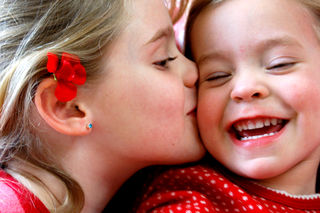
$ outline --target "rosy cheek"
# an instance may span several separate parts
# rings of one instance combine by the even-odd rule
[[[305,110],[309,108],[311,110],[318,110],[320,106],[320,81],[311,79],[306,79],[300,78],[299,80],[293,79],[290,81],[295,82],[299,82],[297,83],[290,83],[283,87],[284,93],[284,97],[287,101],[292,107],[296,111]]]
[[[209,130],[213,128],[214,126],[218,125],[219,119],[220,121],[224,110],[223,107],[223,103],[221,103],[221,99],[218,94],[208,92],[204,92],[199,95],[198,104],[198,114],[197,112],[198,119],[198,123],[200,128],[205,130]]]

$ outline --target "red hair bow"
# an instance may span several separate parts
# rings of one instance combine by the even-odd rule
[[[67,53],[66,52],[62,53],[60,64],[59,65],[59,60],[58,56],[48,51],[47,55],[48,59],[47,64],[47,69],[49,73],[53,73],[55,80],[57,80],[57,86],[55,90],[55,95],[60,102],[66,102],[71,100],[76,97],[77,89],[76,85],[83,85],[86,80],[86,73],[85,68],[81,65],[80,60],[77,56]]]

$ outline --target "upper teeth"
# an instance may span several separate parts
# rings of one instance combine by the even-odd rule
[[[258,119],[250,120],[240,121],[234,124],[234,128],[235,127],[237,131],[248,130],[257,129],[262,128],[266,126],[275,125],[282,123],[282,121],[281,119],[271,118],[262,118]]]

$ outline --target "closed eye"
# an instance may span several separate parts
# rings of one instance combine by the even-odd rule
[[[229,77],[230,77],[230,74],[221,72],[218,72],[214,74],[215,75],[210,76],[205,80],[207,81],[214,81]]]
[[[270,66],[265,69],[269,70],[280,69],[284,69],[289,68],[296,64],[295,62],[291,62],[289,63],[281,63],[271,66]]]
[[[155,62],[153,64],[160,67],[161,68],[166,68],[164,69],[168,68],[168,66],[169,62],[174,61],[177,57],[177,56],[175,57],[169,57],[163,60]]]
[[[225,83],[231,79],[232,76],[233,75],[227,72],[216,72],[209,75],[201,80],[200,79],[200,84],[206,82],[208,83],[208,85],[215,87],[223,85]]]

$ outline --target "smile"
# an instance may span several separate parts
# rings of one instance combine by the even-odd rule
[[[276,134],[287,124],[288,120],[273,118],[257,118],[255,119],[247,119],[238,121],[233,124],[231,128],[231,132],[234,132],[235,135],[238,140],[242,141],[255,140],[261,138],[272,136]]]

